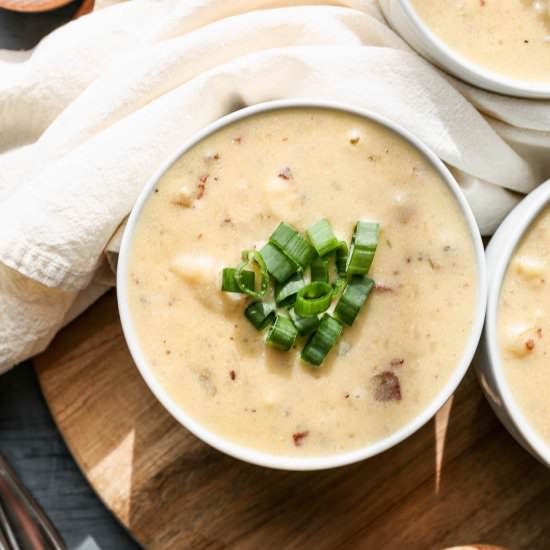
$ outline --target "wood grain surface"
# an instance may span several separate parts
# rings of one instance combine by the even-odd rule
[[[511,549],[544,550],[550,548],[550,473],[515,443],[494,416],[479,389],[475,376],[470,372],[451,401],[438,414],[436,418],[408,440],[381,455],[359,464],[325,472],[297,473],[269,470],[243,463],[211,449],[178,425],[153,398],[133,365],[121,333],[114,294],[110,293],[59,335],[47,351],[35,361],[43,391],[59,427],[80,466],[102,498],[142,545],[150,549],[238,548],[331,549],[335,548],[398,549],[438,549],[475,544],[497,545]]]

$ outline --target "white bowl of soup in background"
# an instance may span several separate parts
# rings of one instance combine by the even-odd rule
[[[550,279],[545,280],[545,275],[550,275],[550,179],[528,195],[508,216],[494,235],[486,250],[489,282],[488,303],[485,327],[475,363],[482,387],[497,416],[521,445],[545,464],[550,466],[550,409],[548,395],[550,376],[549,360],[544,361],[550,331],[544,331],[544,316],[550,319],[550,311],[545,310],[544,292],[548,296],[548,286]],[[539,235],[546,235],[546,240],[541,240]]]
[[[533,98],[550,98],[550,4],[545,0],[475,0],[381,0],[381,6],[386,18],[397,32],[422,55],[451,74],[475,86],[506,95]],[[463,9],[461,19],[457,19],[455,13]],[[503,8],[503,3],[513,13],[507,13]]]
[[[185,144],[162,166],[147,184],[130,215],[119,255],[117,290],[122,327],[135,363],[149,387],[158,399],[177,420],[196,436],[217,449],[235,457],[259,465],[290,470],[316,470],[349,464],[370,457],[399,443],[429,421],[455,390],[472,360],[482,330],[486,301],[485,257],[478,227],[461,191],[445,165],[417,139],[386,119],[362,109],[328,101],[284,100],[256,105],[231,114],[207,127]],[[220,232],[220,227],[233,216],[230,212],[224,213],[225,204],[233,192],[240,194],[234,204],[235,217],[248,215],[255,208],[262,214],[263,194],[252,190],[248,196],[246,188],[263,185],[261,173],[264,163],[280,169],[286,154],[294,155],[290,168],[299,182],[301,177],[310,194],[295,207],[302,210],[309,223],[322,214],[330,218],[342,210],[341,200],[322,199],[320,192],[349,193],[345,196],[346,235],[338,235],[349,240],[357,215],[357,198],[365,192],[351,187],[337,192],[338,182],[327,183],[332,170],[350,170],[354,162],[362,162],[365,167],[378,166],[378,170],[397,170],[397,161],[404,162],[408,172],[402,174],[403,184],[412,185],[411,189],[421,197],[430,197],[431,205],[417,204],[420,212],[425,207],[438,222],[430,226],[426,217],[417,238],[427,241],[420,243],[420,248],[433,240],[438,243],[437,254],[442,258],[400,258],[405,267],[408,260],[425,286],[417,288],[412,283],[402,293],[418,292],[418,297],[409,304],[410,312],[391,307],[393,293],[383,291],[371,298],[347,336],[345,332],[332,359],[315,371],[295,360],[293,364],[279,364],[279,352],[265,349],[262,335],[248,326],[242,314],[230,321],[199,311],[187,325],[196,335],[187,344],[190,348],[180,351],[182,365],[194,348],[195,341],[228,331],[224,341],[211,346],[212,353],[222,353],[218,346],[226,345],[228,340],[236,343],[220,357],[224,358],[235,353],[235,369],[243,368],[241,362],[250,368],[229,377],[225,367],[216,379],[216,390],[210,384],[215,375],[204,372],[203,387],[195,390],[195,375],[179,380],[187,371],[167,368],[160,373],[158,365],[165,357],[160,334],[152,344],[144,341],[153,337],[155,326],[149,323],[153,315],[160,319],[164,305],[150,311],[143,304],[145,321],[134,320],[140,318],[140,288],[131,267],[139,267],[142,260],[147,271],[155,241],[150,239],[150,232],[156,231],[154,208],[163,213],[157,218],[167,219],[162,205],[154,206],[163,195],[163,178],[166,178],[166,193],[171,194],[180,184],[178,179],[174,188],[174,173],[184,178],[191,166],[192,155],[200,155],[197,162],[222,162],[228,148],[238,154],[224,173],[233,174],[226,184],[228,188],[217,191],[217,186],[223,179],[221,172],[212,178],[212,187],[205,192],[219,193],[209,208],[218,209],[216,216],[227,216],[218,224],[217,217],[213,230]],[[360,387],[351,385],[344,394],[345,382],[332,376],[351,377],[353,354],[360,353],[360,347],[353,349],[355,335],[362,329],[360,319],[369,324],[372,339],[379,318],[392,320],[396,323],[389,327],[386,342],[413,341],[414,349],[438,347],[433,363],[426,362],[425,370],[414,370],[415,356],[406,357],[410,365],[397,361],[395,369],[410,369],[402,380],[403,399],[394,405],[402,409],[390,409],[394,403],[382,403],[383,421],[371,427],[378,436],[368,444],[351,443],[353,434],[346,432],[346,415],[350,415],[350,408],[363,406],[363,398],[371,379],[365,374],[365,381]],[[303,444],[290,429],[281,436],[277,423],[286,421],[286,416],[273,420],[260,410],[279,407],[277,399],[285,399],[286,394],[304,392],[283,412],[297,417],[302,413],[321,425],[333,423],[335,415],[344,414],[340,436],[347,439],[343,443],[330,441],[330,436],[318,436],[314,430]],[[220,397],[237,382],[247,383],[247,377],[258,377],[258,371],[268,378],[252,395],[240,393],[238,400],[250,416],[242,418],[224,412],[221,424],[212,426],[211,409],[203,411],[203,392]],[[230,254],[222,259],[225,265],[235,265],[239,260],[240,249],[266,238],[279,221],[294,223],[301,229],[301,220],[285,219],[285,201],[274,203],[281,210],[281,218],[276,216],[265,227],[248,235],[236,248],[229,233],[224,237],[223,231],[210,245],[223,255],[225,247],[234,247]],[[416,329],[415,314],[428,304],[451,316],[444,323],[429,322],[435,325],[434,333],[447,326],[440,342],[428,342],[426,334],[410,334]],[[401,242],[392,243],[388,237],[392,234],[382,221],[382,235],[387,234],[386,243],[379,245],[373,268],[375,281],[378,272],[388,275],[377,282],[393,283],[399,266],[382,263],[386,254],[390,259],[393,250],[401,251]],[[392,202],[392,215],[407,223],[408,217],[418,215],[408,206],[405,194],[389,198],[369,197],[370,204]],[[471,280],[454,279],[459,290],[443,293],[445,303],[432,304],[440,279],[442,285],[447,279],[446,270],[456,267],[456,277],[469,272]],[[452,326],[451,315],[447,312],[447,307],[458,308],[464,295],[472,310],[464,314],[469,321]],[[311,217],[310,207],[302,205],[317,201],[328,201],[327,211]],[[235,347],[244,333],[258,356]],[[250,137],[268,141],[262,145],[263,154],[258,160]],[[266,186],[288,185],[285,171],[283,179],[275,173]],[[350,161],[335,167],[331,164],[333,155],[345,154]],[[404,380],[424,380],[431,382],[413,391]],[[258,174],[255,171],[249,183],[245,178],[248,163],[256,163]],[[210,228],[198,225],[196,239],[205,239]],[[442,366],[435,359],[438,354],[452,353],[447,348],[453,348],[451,361],[446,357]],[[184,248],[188,235],[183,235],[188,226],[179,227],[178,235]],[[155,220],[148,230],[145,221],[142,232],[139,225],[145,209],[145,219]],[[152,263],[163,262],[171,253],[159,252]],[[346,173],[358,185],[364,177],[361,173]],[[385,434],[386,426],[395,416],[398,427]],[[263,135],[257,120],[274,125]],[[311,188],[306,172],[315,172],[314,182],[320,187]],[[446,235],[447,227],[460,227],[460,235]],[[181,288],[181,299],[191,300],[184,284]],[[315,452],[314,445],[330,447],[330,452]],[[426,403],[417,403],[423,391],[429,398]],[[226,150],[211,149],[209,144],[220,145],[219,140]],[[342,342],[349,338],[351,351],[344,349]],[[442,261],[439,279],[433,279],[439,268],[436,262]],[[411,418],[400,419],[409,410],[415,411]],[[247,402],[261,394],[261,403]],[[365,424],[363,418],[351,417],[357,423]],[[386,359],[393,362],[394,354],[390,350]],[[155,290],[145,300],[156,300]],[[309,431],[303,424],[292,429]],[[153,356],[161,358],[153,369]],[[420,226],[420,221],[413,220],[410,227]],[[173,281],[164,272],[158,277]],[[416,196],[413,192],[409,198],[413,206]],[[195,307],[195,302],[187,301],[187,308]],[[170,350],[172,359],[177,355],[174,349]],[[305,412],[295,406],[309,407]],[[349,352],[344,360],[340,353]],[[252,150],[242,149],[248,143]],[[247,422],[258,422],[249,428]],[[219,281],[212,292],[219,290]],[[369,345],[360,339],[359,345]],[[370,402],[364,406],[379,406]],[[331,398],[339,403],[334,407]],[[369,181],[375,181],[371,173]]]

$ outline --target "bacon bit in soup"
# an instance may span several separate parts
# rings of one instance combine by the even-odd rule
[[[376,385],[374,398],[378,401],[382,401],[401,400],[402,397],[399,379],[392,371],[385,371],[380,374],[373,377]]]
[[[399,367],[403,365],[405,361],[404,359],[400,358],[395,358],[390,361],[390,365],[393,367]]]
[[[199,200],[204,196],[206,189],[206,183],[208,179],[209,175],[201,175],[199,179],[200,181],[198,185],[197,198]]]
[[[231,369],[229,374],[230,376],[230,378],[233,382],[236,378],[236,374],[235,370]]]
[[[539,338],[542,338],[543,337],[543,333],[542,328],[538,327],[536,331]]]
[[[205,159],[207,161],[216,161],[220,159],[220,157],[219,153],[215,153],[210,152],[206,154]]]
[[[357,135],[356,135],[349,139],[350,144],[355,145],[359,143],[360,139],[361,138]]]
[[[483,7],[486,5],[486,0],[480,0],[480,4],[482,8]]]
[[[289,167],[284,167],[279,171],[278,176],[278,177],[283,179],[285,180],[289,180],[291,177],[292,176],[291,171]]]
[[[535,342],[534,340],[530,338],[525,342],[525,346],[527,350],[531,351],[533,350],[535,346]]]
[[[237,136],[232,139],[232,142],[236,144],[240,144],[242,142],[242,138],[241,136]]]
[[[296,447],[302,446],[303,442],[304,437],[305,438],[309,435],[309,431],[303,431],[301,432],[297,432],[292,435],[293,441],[295,446],[298,446]]]
[[[376,291],[381,292],[393,292],[394,290],[392,287],[381,283],[375,283],[374,288]]]

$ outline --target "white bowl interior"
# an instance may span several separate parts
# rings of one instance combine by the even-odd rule
[[[550,98],[550,82],[525,81],[520,79],[513,79],[486,69],[470,61],[451,48],[444,42],[427,26],[414,9],[410,0],[399,0],[401,6],[418,31],[429,43],[434,50],[438,51],[445,69],[471,83],[499,93],[522,97],[529,97]]]
[[[529,201],[528,210],[522,213],[522,218],[512,231],[503,248],[498,250],[498,261],[493,270],[488,296],[488,303],[485,326],[489,358],[492,364],[495,382],[504,404],[517,429],[531,446],[546,463],[550,467],[550,447],[533,429],[515,399],[505,376],[497,332],[500,295],[509,264],[517,247],[528,229],[541,211],[550,204],[550,180],[530,194],[524,201]],[[516,208],[521,207],[521,203]]]
[[[330,468],[353,463],[380,453],[402,441],[430,420],[452,394],[464,376],[472,360],[482,330],[486,303],[486,274],[484,250],[478,228],[472,213],[458,185],[442,162],[416,138],[383,117],[360,108],[335,102],[308,100],[273,101],[245,108],[222,118],[202,130],[180,148],[167,162],[163,164],[146,185],[131,212],[122,241],[117,270],[117,295],[120,316],[125,337],[132,356],[142,376],[153,393],[174,418],[195,435],[213,447],[225,453],[248,462],[268,467],[291,470],[313,470]],[[477,274],[477,290],[475,310],[469,338],[462,357],[445,387],[421,414],[395,433],[371,445],[349,452],[329,456],[300,458],[271,455],[233,443],[205,428],[174,402],[152,373],[142,352],[133,325],[127,299],[128,261],[134,230],[142,208],[161,177],[179,157],[201,140],[223,127],[243,118],[263,112],[280,109],[310,107],[323,108],[351,113],[374,121],[392,130],[414,146],[425,156],[439,173],[450,189],[463,213],[467,224],[475,254]]]

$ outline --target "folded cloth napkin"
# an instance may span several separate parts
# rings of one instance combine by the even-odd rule
[[[53,32],[28,55],[0,51],[0,371],[44,349],[59,328],[103,293],[112,281],[105,277],[105,251],[150,175],[173,150],[201,127],[239,107],[277,98],[301,97],[330,98],[379,112],[417,135],[452,168],[473,208],[482,232],[489,235],[515,203],[550,174],[550,102],[506,98],[472,88],[449,77],[418,56],[387,26],[376,0],[295,1],[287,0],[135,0],[110,4]]]

